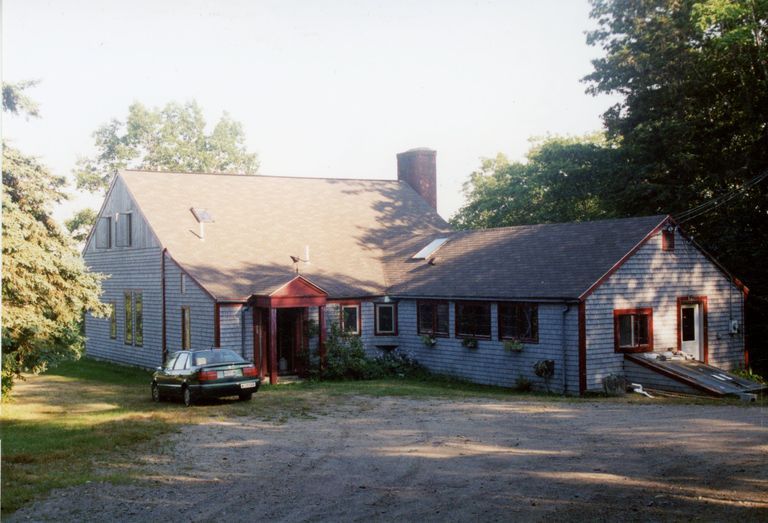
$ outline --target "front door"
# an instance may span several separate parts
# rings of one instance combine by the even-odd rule
[[[302,326],[303,310],[299,308],[289,308],[285,309],[278,309],[277,314],[277,354],[278,374],[286,375],[297,374],[301,372],[301,362],[300,351],[303,343]]]
[[[697,360],[701,361],[703,359],[702,350],[703,331],[702,327],[701,308],[700,304],[696,303],[681,304],[680,311],[681,316],[680,321],[681,350],[686,353],[692,356]]]

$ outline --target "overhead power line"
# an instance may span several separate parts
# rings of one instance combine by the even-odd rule
[[[739,187],[735,188],[705,202],[688,210],[673,216],[678,223],[684,223],[711,211],[741,195],[751,188],[757,185],[768,177],[768,170],[766,170],[749,180]]]

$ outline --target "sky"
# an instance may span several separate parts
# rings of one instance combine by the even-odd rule
[[[585,94],[586,85],[579,80],[591,71],[591,61],[601,50],[587,46],[584,32],[592,27],[587,0],[426,1],[94,0],[2,0],[2,73],[4,81],[41,80],[29,93],[41,107],[41,119],[3,117],[3,138],[26,153],[39,157],[55,174],[70,177],[77,158],[95,154],[92,132],[113,118],[124,119],[132,101],[158,108],[171,101],[198,101],[211,127],[225,111],[243,124],[249,150],[258,153],[263,175],[396,179],[396,153],[418,146],[437,149],[438,212],[447,219],[463,205],[462,185],[483,159],[501,153],[522,161],[532,138],[552,134],[580,135],[601,129],[600,116],[614,100]],[[102,195],[80,194],[54,212],[60,220],[82,207],[99,208]]]

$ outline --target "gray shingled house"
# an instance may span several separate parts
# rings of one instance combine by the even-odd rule
[[[454,232],[436,212],[435,151],[417,148],[398,155],[398,180],[340,179],[123,171],[114,179],[83,253],[89,268],[109,276],[103,285],[103,300],[112,306],[109,319],[86,317],[88,356],[151,368],[161,364],[170,351],[226,346],[254,361],[264,377],[276,382],[281,375],[301,374],[306,350],[321,354],[331,321],[360,336],[372,356],[397,346],[435,372],[460,376],[480,383],[513,386],[520,375],[543,387],[532,366],[541,359],[555,362],[550,388],[571,394],[602,388],[603,378],[616,373],[658,388],[693,390],[701,387],[641,356],[669,351],[688,354],[690,359],[730,369],[744,364],[743,308],[746,288],[685,236],[670,217],[664,216]]]

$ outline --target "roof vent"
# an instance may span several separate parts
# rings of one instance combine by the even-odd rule
[[[213,223],[214,219],[207,209],[202,208],[198,208],[192,207],[190,210],[199,224],[199,232],[198,236],[202,241],[204,238],[204,223]]]
[[[422,260],[427,258],[432,255],[443,245],[448,241],[448,238],[439,238],[432,241],[413,256],[412,259]]]

